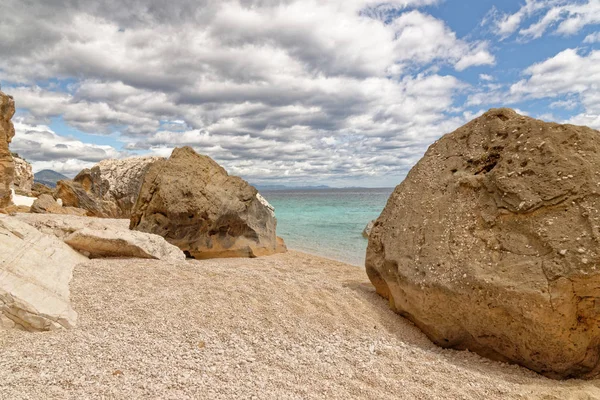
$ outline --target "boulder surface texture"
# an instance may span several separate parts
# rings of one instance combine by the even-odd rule
[[[184,261],[186,257],[181,250],[165,241],[163,237],[156,235],[142,232],[126,230],[103,230],[84,228],[73,233],[64,239],[65,243],[87,256],[91,258],[104,258],[108,257],[129,258],[138,258],[157,259],[167,261]]]
[[[130,229],[157,234],[184,251],[190,256],[199,259],[225,257],[252,257],[271,254],[277,252],[276,221],[272,208],[258,194],[257,190],[239,177],[229,176],[225,170],[209,157],[197,154],[191,147],[176,148],[169,159],[155,162],[148,170],[130,221]]]
[[[25,160],[19,157],[13,156],[14,166],[14,177],[13,184],[15,191],[19,191],[23,193],[31,193],[34,180],[34,175],[32,171],[32,166]]]
[[[0,277],[0,326],[4,328],[13,327],[31,331],[43,331],[74,327],[78,314],[71,308],[69,285],[74,265],[87,259],[53,236],[45,235],[33,227],[12,217],[0,215]]]
[[[440,346],[471,350],[494,359],[514,362],[553,378],[598,377],[600,368],[600,132],[585,127],[547,123],[520,115],[509,109],[493,109],[433,144],[391,196],[371,232],[366,259],[366,270],[378,293],[388,298],[391,308],[410,319]]]
[[[13,98],[0,91],[0,208],[5,208],[11,204],[11,191],[10,191],[14,176],[14,165],[13,158],[9,149],[9,145],[15,134],[14,127],[11,120],[15,112],[15,104]]]
[[[122,160],[106,160],[102,161],[90,169],[84,169],[71,181],[65,180],[57,182],[55,197],[62,199],[63,205],[87,210],[89,216],[108,218],[129,218],[133,207],[137,199],[146,172],[153,163],[163,158],[157,157],[135,157]]]

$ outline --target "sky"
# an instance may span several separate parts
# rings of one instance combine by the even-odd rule
[[[398,184],[434,141],[493,107],[507,107],[539,119],[600,128],[600,0],[320,0],[3,0],[0,22],[0,82],[3,91],[14,96],[18,111],[13,119],[17,133],[10,148],[31,162],[35,171],[50,169],[72,176],[104,159],[148,155],[169,156],[173,148],[188,145],[216,160],[230,172],[256,184],[268,184],[391,187]]]

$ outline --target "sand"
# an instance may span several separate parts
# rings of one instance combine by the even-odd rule
[[[390,311],[385,301],[376,295],[362,269],[309,255],[291,251],[286,254],[256,259],[229,259],[183,262],[176,264],[144,260],[93,260],[76,267],[71,285],[71,299],[79,317],[78,327],[69,331],[34,333],[15,331],[0,332],[0,399],[403,399],[600,399],[600,381],[553,381],[520,367],[486,360],[472,353],[439,349],[408,321]]]

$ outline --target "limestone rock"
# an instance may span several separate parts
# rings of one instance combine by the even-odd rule
[[[34,227],[43,233],[53,235],[62,240],[66,239],[70,235],[75,232],[84,229],[113,231],[114,232],[129,232],[129,221],[124,219],[117,219],[101,218],[72,215],[42,214],[18,214],[16,218]]]
[[[34,175],[32,171],[32,166],[25,160],[17,156],[13,156],[14,166],[14,177],[13,184],[15,191],[30,194],[34,181]]]
[[[77,316],[69,302],[69,284],[74,266],[87,259],[56,238],[42,233],[31,226],[13,217],[0,215],[0,295],[0,312],[3,328],[14,326],[23,329],[33,331],[53,330],[63,328],[69,328],[75,325]]]
[[[126,230],[97,230],[85,228],[73,233],[64,239],[65,243],[91,258],[104,258],[108,257],[129,258],[145,258],[176,262],[185,260],[185,255],[180,249],[170,244],[162,237],[157,235],[141,232]]]
[[[137,201],[132,213],[130,227],[135,230],[157,234],[197,259],[219,257],[252,257],[276,253],[277,248],[276,233],[276,221],[272,210],[259,199],[257,190],[239,177],[229,176],[225,170],[210,158],[196,153],[189,147],[175,149],[169,159],[155,162],[148,170]]]
[[[372,231],[367,251],[366,270],[378,293],[388,298],[392,308],[413,321],[438,345],[474,351],[491,358],[515,362],[553,378],[596,377],[600,371],[600,185],[600,132],[585,127],[547,123],[519,115],[510,109],[493,109],[433,144],[392,195]]]
[[[14,167],[13,158],[9,149],[9,145],[15,133],[11,120],[15,112],[15,104],[13,98],[0,91],[0,208],[4,208],[11,204],[11,187],[14,175]]]
[[[87,209],[90,216],[110,218],[130,218],[131,210],[137,199],[145,174],[152,164],[163,158],[157,157],[135,157],[122,160],[106,160],[102,161],[90,169],[84,169],[71,181],[61,181],[57,182],[56,198],[62,199],[63,205]]]
[[[71,207],[64,207],[55,200],[51,195],[47,194],[42,194],[34,201],[31,207],[31,212],[34,213],[66,214],[71,215],[76,215],[83,216],[87,215],[87,211],[83,209]]]
[[[16,194],[14,189],[11,189],[11,193],[12,201],[14,205],[19,206],[31,207],[35,201],[37,199],[33,197]]]
[[[375,222],[375,220],[371,220],[373,221],[368,222],[362,233],[362,235],[363,237],[368,239],[368,237],[369,237]]]

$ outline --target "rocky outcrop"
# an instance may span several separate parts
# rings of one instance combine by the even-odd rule
[[[29,225],[12,217],[0,215],[0,296],[0,322],[3,328],[14,327],[31,331],[41,331],[72,327],[76,324],[77,315],[70,305],[69,296],[69,284],[74,266],[87,259],[53,236],[45,235]]]
[[[15,104],[13,98],[0,91],[0,208],[4,208],[10,205],[11,201],[11,187],[14,175],[14,167],[13,158],[9,149],[9,146],[15,133],[11,120],[15,112]]]
[[[373,221],[368,222],[362,233],[362,235],[363,237],[368,239],[368,237],[369,237],[375,222],[375,220],[371,220]]]
[[[42,195],[43,194],[47,194],[52,195],[53,193],[53,189],[43,184],[34,181],[31,192],[33,197],[38,197]]]
[[[84,169],[71,181],[64,180],[58,182],[55,197],[62,199],[64,205],[88,210],[90,216],[110,218],[129,218],[133,207],[137,199],[142,182],[149,167],[161,157],[138,157],[123,160],[104,160],[90,169]]]
[[[174,262],[185,260],[185,255],[181,250],[170,244],[162,237],[157,235],[141,232],[126,230],[97,230],[85,228],[72,233],[64,239],[65,243],[87,256],[91,258],[140,258],[155,259]]]
[[[47,194],[41,194],[32,204],[30,212],[35,213],[63,214],[84,216],[87,215],[87,211],[83,209],[71,207],[64,207],[55,200],[51,195]]]
[[[129,230],[128,220],[122,219],[97,218],[72,215],[30,214],[18,214],[16,218],[34,227],[44,234],[52,235],[65,242],[75,249],[79,251],[87,257],[94,258],[116,257],[123,258],[147,258],[174,262],[185,260],[185,255],[180,249],[170,244],[162,237],[157,235]]]
[[[70,215],[42,214],[18,214],[16,218],[34,227],[43,233],[55,236],[63,241],[74,232],[84,229],[114,231],[129,231],[128,225],[130,221],[123,219],[119,219],[99,218]]]
[[[272,208],[264,204],[266,200],[259,198],[257,190],[239,177],[229,176],[225,170],[209,157],[198,155],[190,147],[175,149],[169,159],[158,161],[151,166],[147,173],[131,218],[130,229],[157,234],[195,258],[232,257],[252,257],[271,254],[277,251],[276,230],[276,221]]]
[[[34,181],[34,175],[32,171],[32,166],[25,160],[17,156],[13,155],[14,167],[14,174],[13,185],[16,192],[21,194],[25,194],[29,195],[32,190],[32,188]]]
[[[388,299],[392,308],[410,319],[438,345],[474,351],[490,358],[515,362],[553,378],[594,377],[600,374],[600,188],[600,132],[584,127],[547,123],[522,116],[509,109],[494,109],[433,144],[392,195],[370,234],[365,270],[379,293]]]

